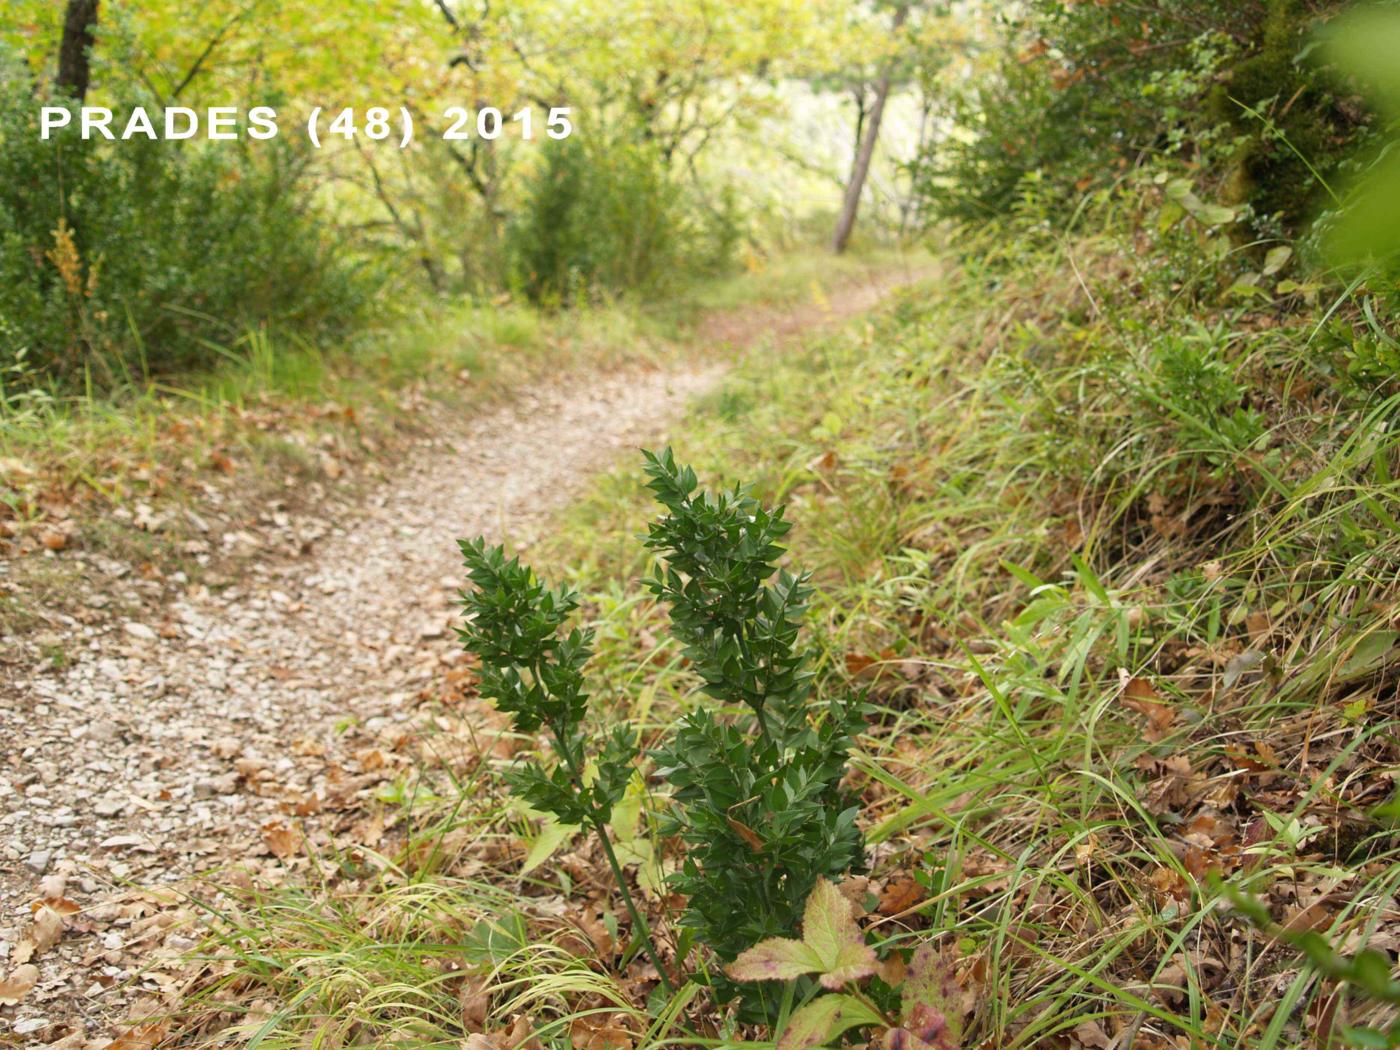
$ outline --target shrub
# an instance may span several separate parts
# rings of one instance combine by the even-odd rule
[[[598,293],[614,294],[626,291],[654,293],[668,287],[679,275],[727,268],[737,243],[737,219],[732,201],[726,197],[721,206],[701,219],[687,211],[680,187],[672,180],[657,150],[643,142],[594,146],[573,138],[544,145],[542,161],[526,185],[522,206],[507,232],[507,251],[512,283],[533,301],[564,306]]]
[[[1124,18],[1110,5],[1034,0],[1011,25],[1007,45],[992,74],[955,103],[954,119],[964,132],[933,147],[933,156],[916,165],[925,195],[939,216],[977,222],[1010,211],[1028,178],[1040,178],[1065,210],[1084,188],[1115,178],[1147,154],[1174,154],[1213,173],[1231,203],[1250,204],[1263,230],[1298,229],[1320,203],[1318,174],[1330,173],[1351,146],[1364,115],[1334,94],[1328,73],[1308,56],[1307,37],[1321,13],[1339,4],[1281,0],[1221,4],[1200,0],[1152,0]]]
[[[380,279],[325,238],[304,177],[306,158],[291,136],[256,144],[81,140],[76,132],[41,141],[37,126],[38,105],[20,68],[0,58],[0,365],[25,360],[37,379],[76,380],[86,372],[101,386],[144,371],[167,372],[218,360],[208,343],[228,342],[260,322],[285,325],[306,333],[338,331],[360,320]],[[128,93],[113,104],[118,126],[129,106],[152,101]]]
[[[783,549],[777,542],[790,528],[781,510],[767,510],[741,488],[717,494],[698,491],[696,475],[666,452],[646,455],[651,487],[668,513],[652,525],[645,544],[664,558],[649,587],[671,606],[671,626],[708,695],[721,706],[689,710],[669,739],[652,752],[658,777],[670,785],[672,804],[664,810],[661,833],[679,837],[687,852],[671,886],[688,898],[681,925],[725,963],[764,938],[795,934],[805,903],[820,879],[863,866],[863,842],[855,821],[858,808],[839,783],[865,706],[850,697],[817,709],[811,702],[807,651],[798,644],[808,594],[807,577],[775,568]],[[555,760],[551,768],[533,761],[511,774],[510,784],[533,808],[596,831],[630,911],[636,934],[657,962],[645,921],[630,894],[604,827],[631,778],[638,749],[635,730],[619,725],[595,744],[587,726],[586,665],[593,632],[576,628],[563,633],[579,602],[571,591],[545,589],[528,568],[478,540],[461,544],[473,589],[465,598],[464,646],[481,660],[480,689],[527,734],[546,732]],[[712,978],[719,998],[731,998],[741,987],[720,974]],[[750,989],[752,1013],[765,1014],[758,993]]]
[[[686,715],[672,739],[654,753],[678,803],[666,827],[681,836],[689,849],[675,886],[689,898],[684,922],[725,961],[763,938],[791,933],[817,880],[862,866],[862,838],[854,822],[858,809],[840,787],[852,738],[863,717],[863,707],[852,700],[834,701],[816,718],[810,700],[809,653],[797,644],[810,590],[807,576],[776,569],[781,539],[790,529],[781,509],[767,510],[741,488],[717,494],[699,491],[695,473],[676,464],[669,450],[658,456],[646,454],[650,487],[668,513],[650,527],[646,545],[665,560],[647,585],[671,607],[672,630],[709,696],[750,713],[741,719],[723,719],[701,707]]]

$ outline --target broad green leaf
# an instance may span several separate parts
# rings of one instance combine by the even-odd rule
[[[1263,270],[1264,276],[1270,276],[1279,272],[1286,264],[1293,254],[1293,249],[1285,245],[1280,245],[1270,250],[1266,255]]]
[[[773,980],[790,980],[808,973],[822,972],[823,960],[804,942],[786,938],[769,938],[742,953],[724,970],[732,979],[744,981]]]
[[[874,974],[878,960],[874,951],[866,944],[852,913],[850,903],[833,883],[821,877],[806,903],[803,921],[803,939],[770,938],[740,954],[725,971],[735,980],[788,980],[810,973],[817,973],[822,986],[833,989]]]
[[[810,1050],[824,1045],[851,1028],[861,1025],[877,1025],[883,1023],[883,1018],[862,1001],[850,995],[822,995],[794,1013],[776,1043],[776,1050]]]
[[[1226,206],[1210,204],[1204,204],[1193,211],[1194,216],[1203,223],[1209,226],[1223,225],[1234,221],[1238,215],[1235,210]]]
[[[545,862],[562,846],[572,839],[580,830],[579,826],[561,823],[551,817],[545,823],[532,843],[520,870],[521,875],[527,874]]]
[[[1193,188],[1190,180],[1183,178],[1177,178],[1170,181],[1164,188],[1164,194],[1170,200],[1181,202],[1193,196]]]
[[[1390,631],[1374,631],[1359,641],[1337,673],[1338,680],[1346,681],[1359,677],[1377,668],[1390,654],[1400,639],[1400,632]]]
[[[858,980],[874,973],[878,962],[876,954],[866,943],[852,913],[851,904],[833,883],[822,877],[817,883],[805,907],[803,923],[803,941],[820,960],[820,981],[825,987],[836,988],[849,981]]]

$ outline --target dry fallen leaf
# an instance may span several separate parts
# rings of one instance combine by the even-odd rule
[[[578,917],[576,921],[578,925],[588,937],[599,958],[606,960],[612,958],[616,951],[616,946],[613,938],[606,925],[599,919],[587,912],[583,912]]]
[[[54,897],[47,897],[31,905],[31,912],[37,914],[42,909],[48,909],[63,917],[77,914],[81,909],[77,903],[69,899],[59,896]]]
[[[469,974],[464,979],[458,991],[458,999],[462,1015],[462,1022],[465,1027],[479,1029],[484,1027],[490,1008],[490,996],[487,990],[487,978]]]
[[[31,964],[25,964],[16,967],[5,980],[0,981],[0,1005],[14,1005],[20,1002],[36,985],[39,975],[38,967]]]
[[[47,549],[53,551],[63,550],[69,544],[69,537],[66,533],[56,530],[43,530],[39,536],[41,544]]]
[[[263,825],[261,829],[264,841],[269,851],[278,857],[284,859],[292,856],[299,851],[300,843],[300,835],[292,828],[280,822],[273,821]]]
[[[877,976],[888,985],[893,988],[898,988],[904,981],[907,974],[907,965],[902,955],[898,952],[893,952],[890,956],[880,962],[877,971]]]
[[[1160,739],[1176,720],[1176,713],[1172,707],[1163,702],[1160,695],[1149,681],[1140,677],[1128,677],[1125,671],[1119,674],[1123,680],[1121,696],[1123,706],[1145,716],[1149,722],[1143,736],[1150,741]]]
[[[103,1050],[154,1050],[167,1034],[169,1024],[157,1023],[138,1026],[120,1035],[106,1046]]]
[[[27,940],[32,946],[30,958],[40,956],[60,940],[63,930],[63,918],[58,912],[46,906],[41,906],[35,913],[33,922],[28,935],[21,943],[21,948]],[[29,959],[16,959],[17,962],[25,962]]]
[[[502,1038],[508,1050],[544,1050],[541,1042],[535,1037],[533,1021],[530,1017],[523,1015],[516,1018],[509,1033]]]
[[[903,912],[919,903],[924,895],[923,889],[915,879],[905,874],[891,880],[881,893],[877,911],[884,916],[892,916]]]
[[[1095,1050],[1110,1050],[1114,1045],[1114,1041],[1104,1030],[1101,1024],[1095,1020],[1088,1020],[1080,1024],[1073,1030],[1075,1036],[1083,1046]]]

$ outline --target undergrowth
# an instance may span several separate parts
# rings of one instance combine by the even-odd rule
[[[1347,291],[1277,255],[1263,267],[1250,251],[1201,251],[1218,241],[1202,221],[1158,226],[1164,195],[1145,183],[1098,194],[1071,237],[1052,236],[1035,220],[959,239],[941,276],[841,334],[790,352],[753,354],[671,439],[702,474],[752,481],[757,498],[788,505],[793,562],[812,568],[815,702],[861,694],[874,710],[851,758],[871,871],[841,883],[862,914],[864,941],[883,957],[929,941],[953,958],[965,1007],[963,1046],[1308,1047],[1386,1030],[1394,1009],[1342,964],[1297,947],[1304,931],[1371,968],[1400,948],[1400,846],[1392,801],[1400,765],[1400,542],[1396,376],[1354,364],[1395,341],[1387,322],[1394,289],[1358,281]],[[394,857],[338,886],[223,901],[223,937],[197,1026],[214,1033],[249,999],[275,1003],[261,1025],[262,1046],[301,1046],[332,1025],[341,1045],[720,1046],[769,1045],[775,1030],[751,1025],[693,981],[667,994],[618,938],[621,910],[597,848],[506,800],[498,774],[527,746],[475,701],[469,679],[438,698],[470,727],[473,744],[421,773],[442,801],[421,806]],[[667,630],[634,540],[651,512],[631,465],[601,480],[531,557],[544,574],[577,588],[596,651],[588,666],[598,723],[630,722],[647,745],[697,706],[704,681]],[[626,820],[611,829],[655,932],[680,928],[683,902],[665,888],[688,848],[665,831],[676,802],[655,770],[628,788]],[[1218,879],[1268,912],[1232,907]],[[369,943],[365,929],[412,930]]]

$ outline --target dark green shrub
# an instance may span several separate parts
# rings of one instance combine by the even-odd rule
[[[682,922],[689,936],[727,963],[763,938],[795,935],[807,899],[820,879],[863,867],[863,840],[855,821],[859,808],[840,786],[852,741],[866,710],[852,697],[819,707],[812,702],[808,653],[799,643],[808,594],[807,577],[776,569],[788,528],[781,509],[767,510],[740,488],[716,494],[699,491],[695,473],[677,465],[669,450],[646,458],[651,487],[668,513],[651,527],[645,544],[664,558],[648,586],[671,607],[672,630],[717,708],[698,706],[683,717],[671,738],[653,752],[657,777],[670,786],[672,804],[662,811],[661,834],[676,837],[686,846],[682,866],[670,883],[688,899]],[[633,773],[637,744],[633,728],[619,725],[605,736],[587,730],[586,661],[591,652],[592,632],[566,627],[578,605],[576,594],[546,589],[524,565],[479,541],[461,544],[471,581],[463,643],[481,662],[480,691],[513,717],[518,732],[547,735],[555,763],[527,762],[509,782],[534,808],[596,831],[631,912],[637,939],[654,955],[649,933],[617,864],[604,826]],[[716,973],[715,990],[722,999],[740,993],[740,986]],[[766,1015],[760,989],[747,988],[751,1016]],[[591,760],[596,776],[584,777]]]
[[[943,217],[975,222],[1010,211],[1029,177],[1040,180],[1039,193],[1068,210],[1084,189],[1115,178],[1149,154],[1173,154],[1216,175],[1228,203],[1249,204],[1264,229],[1295,230],[1316,211],[1321,183],[1353,143],[1362,114],[1334,96],[1327,72],[1308,56],[1308,38],[1322,16],[1340,3],[1267,0],[1220,4],[1202,0],[1153,0],[1126,13],[1115,5],[1034,0],[1008,28],[1008,46],[994,73],[954,104],[957,121],[970,135],[950,138],[916,166],[933,211]]]
[[[646,143],[589,144],[576,137],[542,146],[543,160],[528,182],[520,209],[507,231],[507,254],[514,284],[533,301],[563,306],[598,293],[659,292],[683,275],[726,268],[738,241],[738,224],[732,199],[702,216],[687,209],[685,196],[668,172],[657,150]]]
[[[22,353],[34,380],[75,381],[87,372],[99,386],[115,383],[124,377],[203,366],[219,358],[207,343],[229,343],[253,325],[273,322],[308,334],[341,331],[360,320],[381,279],[324,235],[305,176],[307,156],[294,135],[257,143],[81,139],[75,131],[43,142],[36,123],[40,101],[31,95],[25,74],[13,63],[0,69],[0,362],[11,366]],[[131,94],[113,105],[119,127],[128,106],[151,102]]]
[[[672,630],[709,696],[749,714],[736,720],[699,708],[686,715],[674,737],[654,753],[678,803],[668,824],[687,844],[686,859],[674,885],[687,896],[686,924],[726,962],[762,938],[791,934],[819,876],[834,877],[862,865],[862,838],[855,824],[858,809],[839,787],[853,735],[864,716],[859,702],[835,702],[819,713],[811,707],[809,653],[798,644],[809,591],[806,574],[796,576],[775,566],[784,549],[778,542],[790,529],[781,508],[769,511],[740,488],[718,494],[699,491],[695,473],[676,464],[669,450],[658,456],[646,454],[650,486],[668,514],[650,526],[646,544],[664,560],[647,585],[671,607]]]

